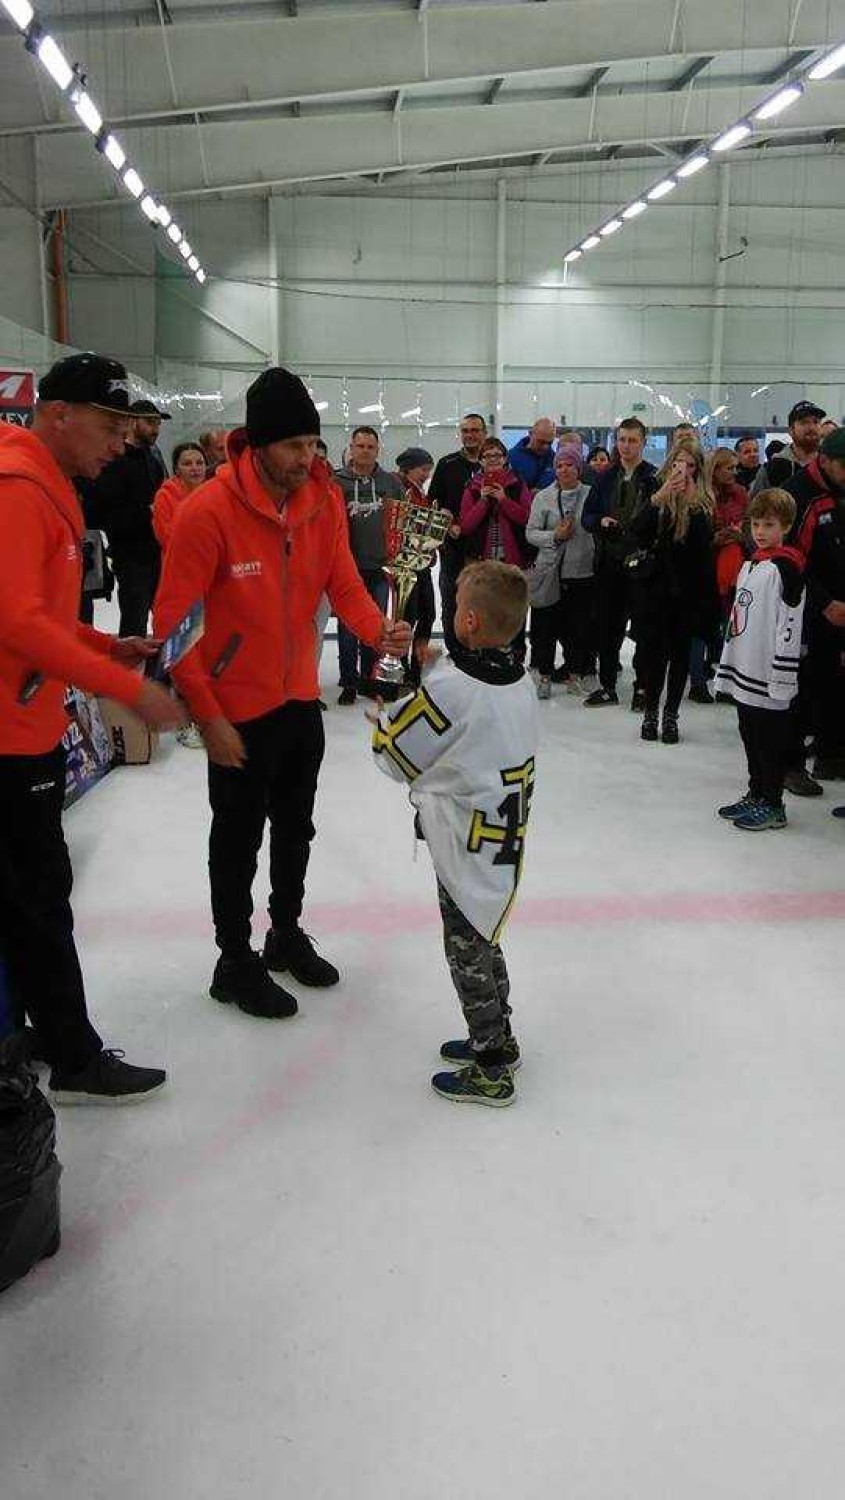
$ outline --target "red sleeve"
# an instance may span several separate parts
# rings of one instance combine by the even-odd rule
[[[466,534],[470,534],[478,529],[488,517],[489,511],[489,501],[482,496],[479,488],[468,485],[464,491],[460,508],[460,523],[462,531]]]
[[[830,502],[825,498],[810,505],[798,530],[795,540],[795,545],[802,554],[806,562],[809,558],[818,525],[819,516],[821,510],[830,508]]]
[[[88,693],[108,695],[130,706],[135,704],[143,692],[144,680],[107,657],[99,643],[94,650],[89,637],[55,619],[50,612],[47,594],[47,539],[43,514],[44,500],[40,489],[25,480],[6,480],[4,503],[0,508],[0,638],[28,669],[64,683],[72,683]]]
[[[500,507],[503,514],[518,524],[525,525],[529,518],[531,506],[531,494],[524,482],[520,481],[519,492],[515,497],[504,491],[504,497],[500,502]]]
[[[162,575],[154,605],[154,624],[157,635],[163,638],[175,627],[197,600],[206,598],[218,570],[220,559],[220,540],[215,521],[206,511],[183,508],[177,518],[164,558]],[[211,678],[198,651],[194,649],[174,668],[172,676],[180,692],[187,702],[193,717],[198,722],[223,716],[223,711],[214,692]]]
[[[377,646],[381,638],[385,621],[384,616],[367,591],[354,560],[350,547],[345,508],[340,492],[333,485],[330,491],[335,514],[335,537],[331,570],[326,583],[326,591],[334,611],[351,632],[367,645]]]
[[[102,655],[110,656],[115,642],[116,637],[110,634],[102,632],[83,622],[79,621],[76,627],[77,636],[92,649]]]
[[[168,502],[168,498],[159,491],[154,500],[151,512],[151,521],[154,534],[163,552],[169,543],[172,530],[173,521],[172,508]]]

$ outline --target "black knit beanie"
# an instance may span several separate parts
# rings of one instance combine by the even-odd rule
[[[248,389],[246,397],[246,429],[250,447],[259,448],[287,438],[320,435],[320,416],[304,384],[299,377],[282,368],[272,367],[262,373]]]

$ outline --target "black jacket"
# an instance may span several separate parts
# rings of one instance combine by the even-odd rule
[[[481,467],[479,462],[469,460],[461,450],[439,458],[429,483],[428,496],[430,502],[439,508],[448,509],[459,523],[462,498],[467,485]],[[461,571],[466,555],[465,538],[447,538],[440,552],[441,570],[454,577]]]
[[[806,575],[808,598],[812,615],[818,618],[833,600],[845,601],[845,493],[833,491],[820,466],[818,458],[814,460],[786,486],[800,504],[807,500],[795,536],[796,544],[806,559]],[[839,636],[845,642],[845,631],[839,630]],[[795,488],[800,482],[801,490],[798,494]]]
[[[80,482],[87,525],[105,531],[113,561],[118,569],[123,561],[156,562],[160,556],[160,549],[152,529],[151,512],[154,495],[167,477],[166,467],[157,450],[127,444],[124,455],[107,466],[96,481]]]
[[[633,573],[632,616],[636,640],[676,628],[707,638],[712,634],[719,618],[719,606],[714,563],[712,522],[705,512],[698,510],[692,513],[684,540],[674,540],[672,518],[661,507],[649,505],[637,513],[632,528],[638,547],[651,552],[654,561],[650,569],[646,568],[640,578]]]
[[[620,466],[615,463],[598,477],[585,501],[581,519],[582,527],[596,536],[596,572],[607,566],[621,566],[624,556],[638,545],[630,530],[627,534],[614,528],[615,534],[611,543],[606,530],[600,525],[603,518],[614,514],[617,486],[621,472]],[[648,502],[659,487],[657,472],[653,465],[643,459],[634,471],[632,478],[639,497],[639,514],[648,507]]]

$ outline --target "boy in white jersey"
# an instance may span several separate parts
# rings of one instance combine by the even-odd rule
[[[514,1100],[512,1072],[520,1063],[519,1048],[510,1026],[509,979],[499,940],[514,903],[521,872],[533,784],[539,713],[533,683],[507,647],[524,625],[528,601],[526,578],[518,567],[490,560],[465,567],[458,582],[455,632],[459,644],[451,658],[442,658],[427,670],[416,695],[379,712],[372,743],[378,766],[395,779],[409,784],[419,832],[426,841],[435,867],[447,960],[468,1027],[469,1039],[443,1043],[440,1056],[458,1071],[435,1074],[431,1084],[437,1093],[451,1100],[506,1106]]]
[[[763,490],[751,502],[748,515],[756,551],[740,572],[715,686],[730,695],[737,704],[739,730],[746,753],[749,776],[748,792],[737,802],[718,808],[718,814],[742,831],[765,831],[785,828],[787,821],[783,803],[784,784],[793,738],[790,707],[797,694],[804,604],[803,554],[783,542],[796,517],[794,497],[779,488]]]

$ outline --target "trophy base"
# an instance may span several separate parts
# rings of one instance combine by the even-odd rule
[[[406,675],[406,665],[402,659],[391,657],[379,659],[376,665],[372,680],[381,685],[398,689],[405,685]]]

